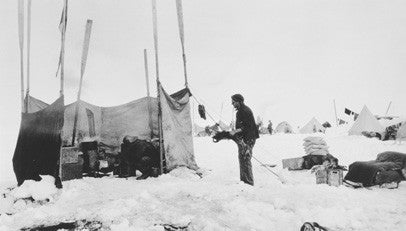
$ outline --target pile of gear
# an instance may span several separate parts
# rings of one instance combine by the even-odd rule
[[[344,180],[348,185],[356,188],[359,187],[368,187],[376,185],[383,187],[397,188],[400,181],[406,180],[406,154],[397,152],[387,151],[388,152],[378,153],[376,160],[366,161],[359,161],[352,163],[349,167],[349,171],[345,177]]]
[[[305,153],[308,155],[325,155],[329,153],[327,143],[320,137],[315,137],[309,136],[311,137],[305,137],[303,147],[304,145]]]

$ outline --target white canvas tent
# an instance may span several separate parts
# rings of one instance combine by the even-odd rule
[[[285,121],[280,123],[279,123],[277,127],[275,128],[274,133],[294,133],[293,130],[292,126],[287,122]]]
[[[301,128],[299,132],[303,134],[311,133],[322,132],[324,133],[325,131],[325,129],[315,117],[314,117],[302,128]]]
[[[364,132],[374,132],[381,133],[385,131],[385,129],[379,122],[366,106],[364,106],[356,121],[355,121],[353,125],[350,129],[348,133],[350,134],[348,135],[361,135],[363,131]]]
[[[401,140],[406,139],[406,122],[403,122],[401,126],[398,130],[396,135],[396,139],[399,140]]]
[[[383,118],[379,120],[380,124],[385,128],[389,127],[394,126],[394,125],[399,126],[403,123],[406,122],[406,116],[399,116],[401,117],[396,117],[389,119],[387,119]]]

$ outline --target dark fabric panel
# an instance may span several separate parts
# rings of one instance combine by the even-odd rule
[[[206,120],[206,113],[204,105],[199,104],[198,106],[198,110],[199,114],[202,119]]]
[[[60,154],[61,140],[61,132],[64,122],[64,98],[62,96],[51,105],[44,109],[34,113],[22,113],[22,117],[19,134],[16,147],[13,158],[13,166],[17,181],[20,186],[26,179],[41,180],[40,175],[50,175],[55,177],[57,186],[61,186],[60,181],[58,167],[58,162]]]
[[[181,99],[187,94],[189,94],[189,96],[192,96],[192,94],[189,89],[190,88],[185,88],[181,90],[178,90],[180,91],[174,93],[170,95],[173,99],[177,101]]]

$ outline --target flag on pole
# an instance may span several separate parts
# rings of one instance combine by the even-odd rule
[[[183,15],[182,0],[176,0],[176,6],[177,10],[178,22],[180,37],[182,45],[183,47],[184,43],[184,30],[183,19]]]
[[[85,70],[87,59],[88,52],[89,48],[90,36],[91,35],[92,23],[93,21],[88,19],[87,21],[85,33],[84,42],[82,53],[81,68],[81,76],[83,76]]]
[[[59,72],[61,67],[64,50],[63,49],[64,45],[65,35],[67,24],[68,5],[68,0],[64,0],[64,4],[61,16],[60,23],[58,27],[61,33],[61,49],[58,64],[56,75],[57,76]]]
[[[66,0],[64,1],[64,5],[61,16],[59,27],[60,32],[63,34],[66,32],[67,20],[67,9],[68,1]]]

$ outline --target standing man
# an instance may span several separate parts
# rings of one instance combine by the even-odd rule
[[[233,130],[229,133],[232,135],[236,135],[237,137],[238,152],[240,169],[240,180],[247,184],[254,185],[254,181],[253,177],[251,160],[252,156],[252,150],[255,144],[256,139],[259,138],[259,133],[255,121],[253,114],[250,108],[244,104],[244,97],[240,94],[236,94],[231,96],[232,104],[237,111],[236,116],[236,130]]]
[[[270,135],[272,135],[273,128],[272,127],[273,124],[272,123],[270,119],[269,121],[268,128],[267,126]]]

